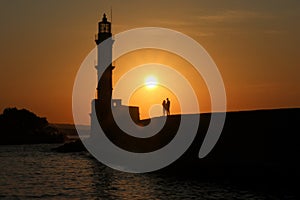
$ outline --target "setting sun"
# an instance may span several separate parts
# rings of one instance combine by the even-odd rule
[[[158,83],[156,78],[153,76],[150,76],[146,77],[145,81],[145,85],[147,88],[152,89],[156,87]]]

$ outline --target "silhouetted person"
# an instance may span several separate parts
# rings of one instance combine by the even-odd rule
[[[166,114],[166,100],[163,100],[162,106],[163,108],[163,116],[167,115]]]
[[[170,115],[170,101],[167,97],[166,102],[166,107],[167,115]]]

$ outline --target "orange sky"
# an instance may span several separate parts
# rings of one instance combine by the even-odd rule
[[[148,118],[150,113],[154,116],[160,116],[162,113],[162,109],[156,108],[151,113],[150,108],[155,104],[161,105],[163,100],[167,98],[171,99],[171,111],[173,114],[177,114],[181,113],[180,104],[176,95],[175,91],[171,91],[173,83],[176,86],[172,89],[179,88],[177,89],[187,90],[187,88],[181,88],[183,83],[178,80],[175,76],[171,74],[173,70],[162,69],[164,67],[174,69],[189,82],[198,99],[197,100],[201,108],[201,112],[210,112],[210,95],[203,79],[188,61],[172,53],[166,51],[154,49],[143,49],[126,54],[115,61],[114,65],[123,67],[116,67],[114,71],[114,77],[113,81],[115,86],[121,77],[121,76],[125,75],[125,82],[127,88],[131,81],[130,77],[142,77],[140,82],[145,83],[148,76],[152,76],[156,78],[158,86],[150,89],[146,87],[139,88],[132,96],[130,99],[130,105],[135,105],[140,107],[141,113],[141,118]],[[116,98],[120,98],[124,100],[127,93],[132,92],[122,88],[120,91],[116,86],[113,95]],[[190,96],[186,90],[184,95],[188,96],[186,100],[181,99],[182,103],[190,104],[189,100]],[[197,111],[192,109],[196,106],[194,105],[189,105],[189,111],[184,113],[197,113]],[[140,67],[141,69],[135,72],[128,78],[129,70],[136,69],[136,67]],[[169,83],[167,86],[159,85],[163,82]]]
[[[281,1],[277,0],[271,2],[258,0],[250,1],[243,0],[207,1],[196,0],[182,1],[177,0],[171,1],[146,0],[142,1],[133,0],[128,4],[121,0],[110,1],[92,0],[88,1],[70,0],[57,1],[45,0],[17,0],[13,1],[1,1],[0,14],[1,29],[0,34],[0,89],[1,93],[0,102],[0,110],[9,107],[27,108],[41,116],[45,116],[50,122],[63,123],[72,123],[72,112],[71,108],[72,88],[76,73],[82,61],[88,53],[95,47],[94,36],[97,30],[97,23],[100,19],[103,12],[109,12],[111,5],[113,9],[113,34],[136,27],[155,26],[173,29],[184,33],[196,40],[205,48],[217,64],[224,80],[227,96],[228,110],[240,110],[287,107],[300,107],[300,59],[299,54],[300,38],[300,2],[296,0]],[[115,68],[115,79],[122,70]],[[206,101],[204,96],[203,102],[205,107]],[[119,61],[119,65],[127,63]]]

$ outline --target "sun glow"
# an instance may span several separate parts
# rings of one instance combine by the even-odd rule
[[[145,86],[150,89],[152,89],[156,87],[157,87],[158,82],[157,81],[156,77],[152,76],[148,76],[147,78],[146,76],[145,82]]]

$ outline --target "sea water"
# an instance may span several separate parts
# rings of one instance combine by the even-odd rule
[[[87,153],[58,153],[51,151],[51,148],[59,146],[58,144],[43,144],[39,145],[14,145],[0,146],[0,199],[31,199],[35,198],[50,199],[81,198],[79,199],[128,199],[132,200],[139,199],[278,199],[269,194],[237,187],[225,181],[221,182],[212,181],[173,175],[165,175],[160,173],[142,174],[134,174],[121,172],[108,168],[100,163]]]

